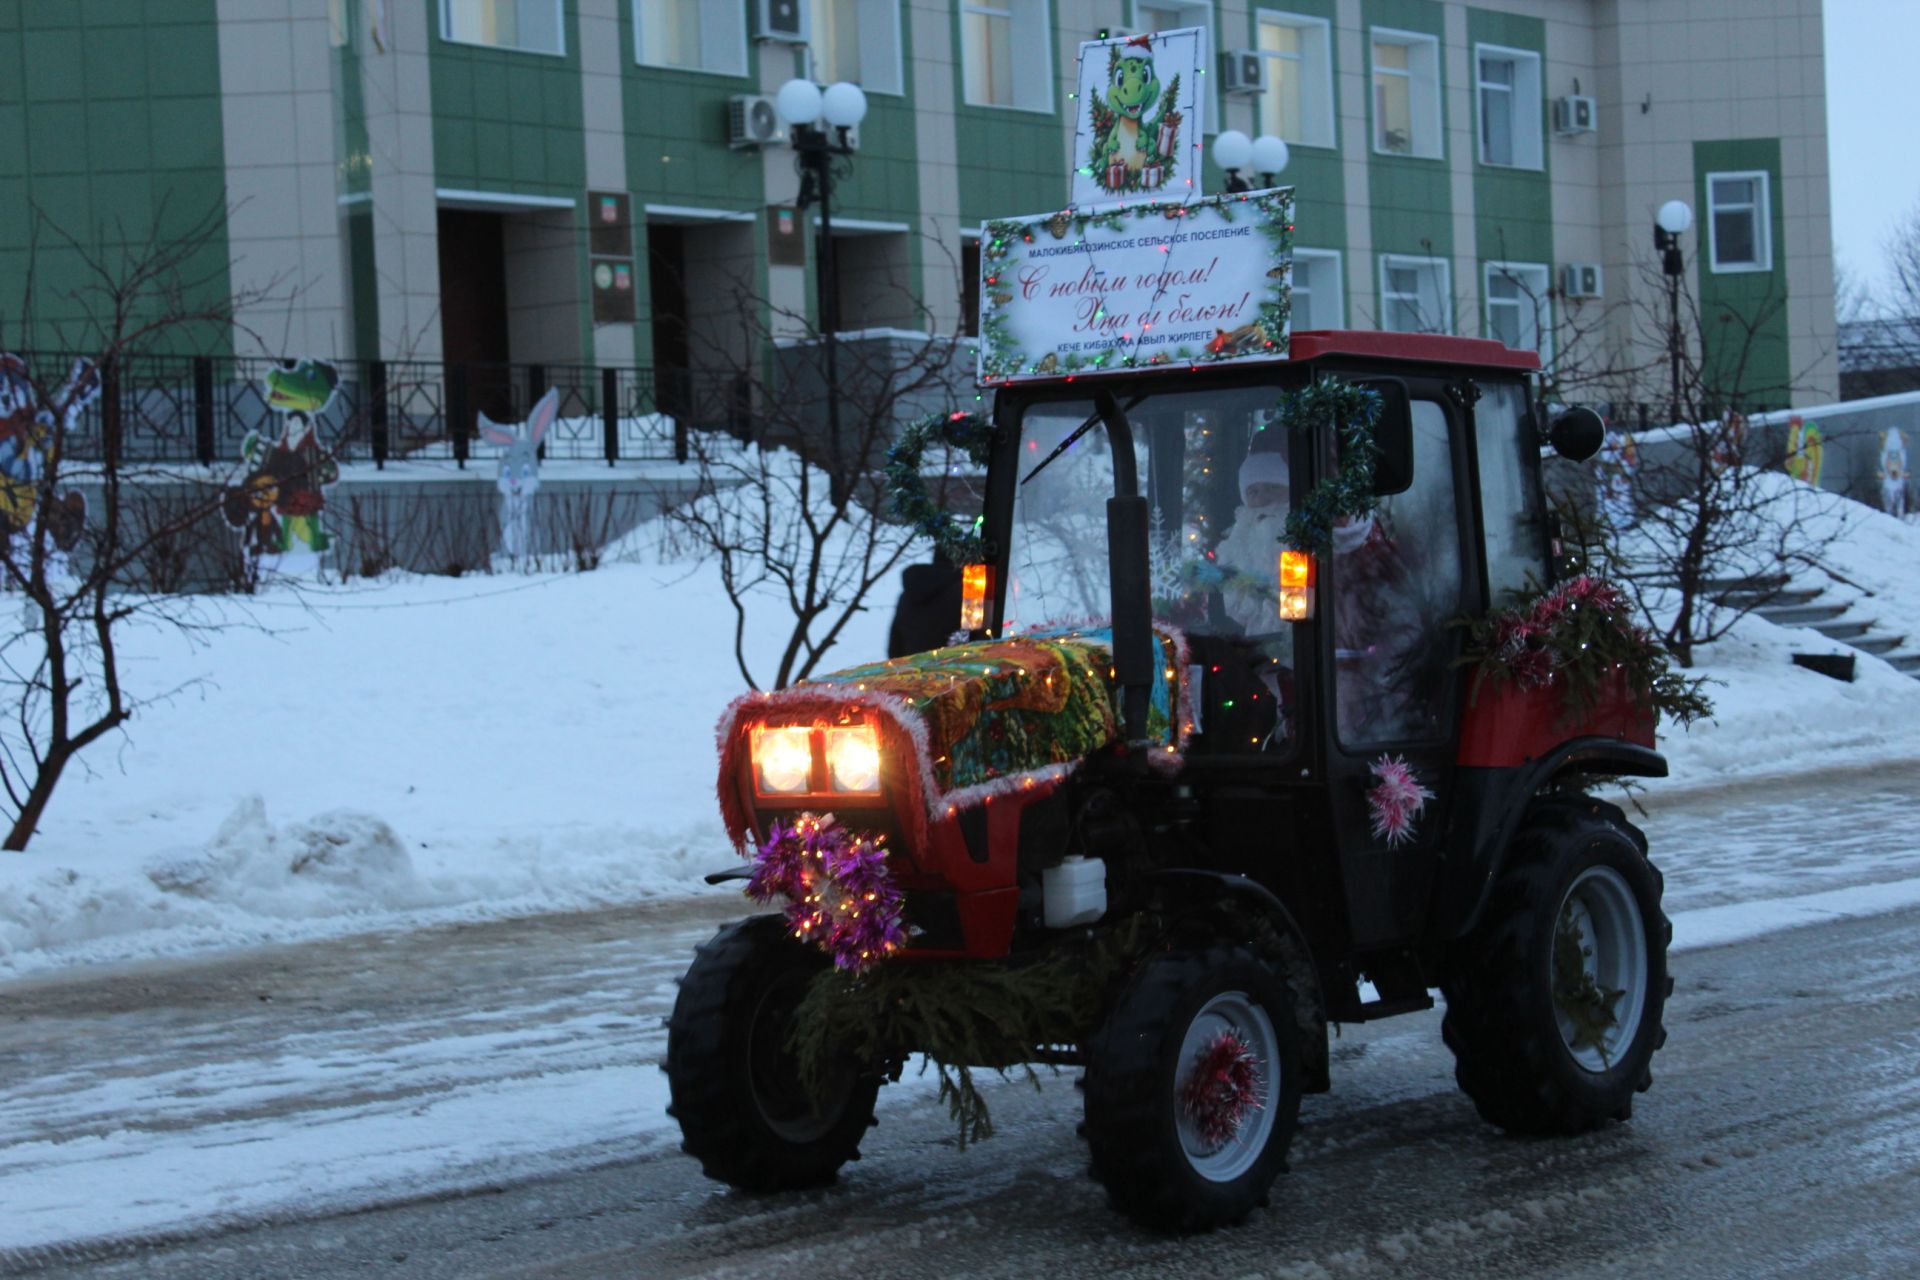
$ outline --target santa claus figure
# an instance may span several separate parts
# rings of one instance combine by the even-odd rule
[[[1889,428],[1884,434],[1880,461],[1881,489],[1883,510],[1897,518],[1904,519],[1907,513],[1907,485],[1908,463],[1903,437],[1897,428]]]
[[[1237,508],[1232,526],[1214,552],[1216,563],[1228,572],[1222,591],[1223,607],[1244,635],[1258,635],[1281,630],[1278,615],[1278,557],[1283,545],[1290,493],[1290,470],[1285,454],[1280,452],[1258,452],[1250,454],[1241,465],[1238,477],[1241,505]]]

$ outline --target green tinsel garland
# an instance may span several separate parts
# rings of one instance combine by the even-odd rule
[[[1381,412],[1381,401],[1377,391],[1337,381],[1321,381],[1281,394],[1276,424],[1289,432],[1308,431],[1330,421],[1336,427],[1339,450],[1339,471],[1316,484],[1299,508],[1289,513],[1286,523],[1286,540],[1294,550],[1324,553],[1331,548],[1333,527],[1339,518],[1366,515],[1378,505],[1373,483],[1377,447],[1373,434]]]
[[[924,452],[937,440],[962,451],[975,466],[984,466],[991,454],[993,427],[983,415],[964,413],[940,413],[921,418],[904,429],[890,449],[886,460],[886,476],[895,515],[935,543],[955,566],[984,561],[984,542],[979,531],[979,521],[959,523],[930,499],[921,469]]]

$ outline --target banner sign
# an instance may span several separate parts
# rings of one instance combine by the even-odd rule
[[[1183,29],[1087,42],[1080,46],[1073,175],[1068,203],[1076,207],[1099,206],[1137,195],[1186,199],[1202,195],[1204,94],[1200,91],[1209,50],[1205,28]]]
[[[1088,212],[1071,209],[1035,218],[986,222],[981,235],[981,317],[978,376],[982,383],[1104,372],[1170,364],[1204,364],[1285,359],[1289,345],[1293,188],[1218,196],[1194,202],[1150,201]]]

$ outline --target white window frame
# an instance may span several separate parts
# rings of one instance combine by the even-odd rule
[[[1051,115],[1054,110],[1054,81],[1057,74],[1053,63],[1050,0],[961,0],[958,10],[960,21],[960,81],[963,99],[969,106]],[[1015,65],[1012,72],[1013,103],[979,102],[970,95],[967,62],[973,56],[967,40],[966,15],[971,12],[1007,17],[1012,24],[1010,47]],[[1024,89],[1029,100],[1020,100]]]
[[[700,65],[690,66],[649,59],[644,48],[640,10],[643,5],[678,2],[676,0],[632,0],[630,9],[633,29],[633,55],[635,64],[649,68],[739,79],[749,74],[748,33],[745,7],[736,0],[696,0],[702,21]],[[705,25],[716,17],[722,21],[730,21],[737,32],[737,40],[725,40],[725,32],[717,33],[714,50],[707,47]],[[730,65],[714,65],[709,56],[720,52],[732,53],[736,56]],[[723,50],[718,47],[723,41],[728,47]]]
[[[1765,170],[1709,172],[1705,176],[1710,270],[1715,274],[1765,272],[1772,271],[1771,196],[1771,174]],[[1721,262],[1717,232],[1717,216],[1723,209],[1730,210],[1751,207],[1755,229],[1756,261]],[[1714,201],[1715,180],[1754,180],[1757,185],[1757,200],[1750,207],[1739,204],[1721,205]]]
[[[1528,320],[1527,309],[1531,307],[1531,322],[1537,338],[1536,349],[1543,366],[1549,364],[1552,356],[1552,321],[1551,292],[1553,281],[1552,268],[1546,264],[1490,260],[1483,265],[1482,297],[1485,337],[1495,337],[1492,318],[1495,306],[1516,305],[1520,312],[1523,339]],[[1502,276],[1520,283],[1522,294],[1518,299],[1494,299],[1492,288],[1494,280]]]
[[[1474,51],[1476,145],[1480,164],[1492,167],[1539,171],[1544,168],[1545,155],[1543,129],[1542,57],[1535,51],[1490,44],[1478,44]],[[1509,92],[1512,100],[1510,115],[1513,131],[1510,141],[1514,158],[1510,163],[1490,160],[1486,153],[1485,96],[1491,90]],[[1512,62],[1514,66],[1514,83],[1510,86],[1489,83],[1482,78],[1483,63],[1489,59]]]
[[[554,50],[459,39],[453,35],[452,0],[439,0],[439,31],[442,42],[470,47],[490,49],[541,56],[565,58],[568,52],[563,0],[549,0],[555,12],[555,28],[560,46]]]
[[[1371,109],[1371,145],[1375,153],[1392,157],[1444,160],[1445,152],[1442,113],[1443,89],[1439,39],[1433,35],[1384,27],[1371,27],[1368,34],[1369,73],[1367,87]],[[1406,76],[1408,80],[1409,124],[1412,133],[1409,152],[1396,151],[1383,146],[1383,122],[1377,90],[1377,77],[1382,74]],[[1382,43],[1408,48],[1409,69],[1380,67],[1377,62],[1377,50]],[[1416,91],[1420,78],[1414,73],[1415,51],[1426,61],[1430,88],[1430,100],[1422,104]]]
[[[1293,324],[1296,329],[1345,329],[1345,296],[1343,258],[1341,251],[1294,247],[1293,252],[1293,287],[1295,295],[1299,294],[1300,270],[1303,259],[1315,264],[1316,272],[1324,270],[1331,279],[1332,289],[1330,298],[1325,291],[1307,289],[1309,303],[1313,310],[1312,322],[1305,325]],[[1326,323],[1321,320],[1322,311],[1331,311]]]
[[[1303,130],[1309,115],[1308,94],[1316,98],[1310,110],[1321,127],[1313,136],[1290,137],[1280,134],[1289,144],[1333,148],[1337,146],[1336,121],[1331,53],[1331,24],[1325,19],[1278,10],[1260,9],[1254,13],[1253,48],[1264,58],[1277,62],[1297,61],[1301,69],[1301,91]],[[1302,33],[1302,52],[1298,57],[1260,49],[1260,29],[1262,25],[1286,26]],[[1262,93],[1257,113],[1264,129],[1266,93],[1271,92],[1278,79],[1269,72],[1268,89]],[[1307,52],[1305,34],[1312,32],[1317,49],[1314,54]]]
[[[1380,326],[1382,331],[1449,334],[1453,328],[1450,264],[1446,258],[1387,253],[1378,256],[1378,284],[1380,303]],[[1388,273],[1391,267],[1410,267],[1418,269],[1434,268],[1437,278],[1437,294],[1441,311],[1438,327],[1404,330],[1391,329],[1386,323],[1389,312],[1389,299],[1407,296],[1389,292]],[[1416,294],[1414,300],[1416,308],[1420,301]]]
[[[1211,59],[1214,52],[1220,50],[1215,23],[1215,8],[1213,0],[1129,0],[1129,26],[1138,31],[1150,30],[1140,16],[1140,9],[1143,3],[1151,7],[1182,10],[1183,18],[1175,29],[1198,27],[1206,31],[1202,51],[1203,58]],[[1210,120],[1220,118],[1217,76],[1212,73],[1214,69],[1211,64],[1202,69],[1208,73],[1203,86],[1212,86],[1211,96],[1207,99],[1207,113]]]
[[[809,49],[813,78],[823,85],[841,79],[854,79],[868,94],[904,96],[903,53],[901,26],[901,6],[898,0],[854,0],[857,10],[856,39],[860,52],[860,74],[856,78],[840,75],[837,68],[822,67],[816,49]],[[821,19],[832,0],[810,0],[812,29],[817,33],[821,28]]]

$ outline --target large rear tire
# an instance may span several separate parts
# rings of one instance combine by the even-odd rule
[[[1113,1206],[1149,1227],[1176,1232],[1202,1230],[1239,1221],[1265,1200],[1273,1180],[1282,1171],[1299,1112],[1302,1071],[1294,999],[1283,974],[1244,948],[1220,946],[1160,955],[1142,965],[1088,1045],[1085,1088],[1086,1128],[1095,1179],[1104,1184]],[[1245,1049],[1251,1069],[1250,1099],[1224,1136],[1195,1112],[1196,1073],[1204,1070],[1223,1035]]]
[[[1651,1086],[1650,1058],[1664,1042],[1663,1005],[1673,986],[1666,964],[1672,929],[1661,908],[1663,878],[1646,856],[1644,839],[1613,806],[1590,802],[1540,805],[1526,818],[1479,926],[1460,944],[1443,988],[1447,1006],[1442,1033],[1456,1057],[1456,1080],[1486,1120],[1514,1133],[1577,1134],[1631,1116],[1633,1096]]]
[[[813,977],[827,966],[826,956],[789,938],[780,916],[761,916],[726,926],[700,948],[681,986],[669,1026],[667,1069],[672,1099],[669,1111],[682,1125],[683,1151],[699,1160],[706,1176],[747,1190],[772,1192],[831,1184],[843,1164],[858,1157],[859,1142],[872,1121],[879,1080],[848,1065],[820,1106],[801,1089],[795,1064],[785,1045],[791,1017]]]

